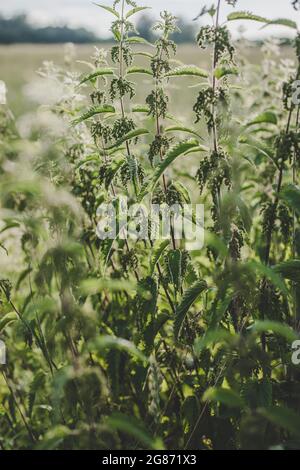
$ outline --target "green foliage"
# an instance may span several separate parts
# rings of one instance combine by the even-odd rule
[[[182,299],[179,305],[176,310],[176,314],[174,328],[175,337],[178,338],[180,334],[186,316],[190,308],[197,299],[207,288],[207,283],[202,280],[195,282],[188,290],[184,292]]]
[[[265,23],[269,23],[271,21],[265,18],[254,14],[250,12],[245,11],[241,11],[239,12],[234,12],[228,15],[227,19],[229,20],[227,21],[243,20],[247,20]]]

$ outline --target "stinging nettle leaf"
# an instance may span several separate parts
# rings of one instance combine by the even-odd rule
[[[139,56],[146,57],[150,59],[153,59],[153,54],[149,53],[150,52],[140,51],[135,51],[137,52],[133,52],[134,57],[135,56]]]
[[[148,130],[144,128],[139,128],[141,129],[136,129],[128,133],[120,139],[113,145],[107,148],[106,150],[110,150],[114,148],[119,146],[125,142],[132,140],[140,136],[149,134],[149,132]]]
[[[219,80],[224,77],[230,75],[234,75],[236,76],[240,73],[239,72],[238,68],[234,67],[229,67],[221,66],[216,69],[214,73],[215,77]]]
[[[131,67],[129,68],[128,68],[126,73],[129,74],[143,74],[148,75],[152,77],[152,73],[150,69],[142,68],[144,67]]]
[[[144,187],[141,192],[139,196],[139,200],[141,200],[148,194],[152,192],[155,188],[160,178],[173,161],[180,156],[187,154],[188,151],[198,146],[198,141],[185,141],[187,142],[182,142],[170,150],[167,154],[165,158],[156,168],[150,180]]]
[[[273,267],[273,270],[277,273],[278,273],[284,278],[292,281],[298,283],[300,282],[300,260],[298,259],[294,259],[292,260],[286,261],[279,264]]]
[[[12,323],[18,320],[17,316],[15,312],[11,312],[9,313],[8,313],[1,318],[0,319],[0,333],[2,333],[4,329]]]
[[[174,325],[174,334],[176,339],[178,339],[185,319],[188,312],[190,308],[202,293],[208,289],[207,283],[203,280],[199,280],[194,283],[191,287],[184,292],[182,299],[179,305],[176,309],[176,315]]]
[[[98,114],[107,114],[105,113],[114,114],[116,109],[112,106],[108,105],[103,105],[105,106],[97,106],[93,107],[78,118],[72,121],[72,125],[77,125],[89,119]]]
[[[193,129],[187,127],[181,126],[172,126],[165,129],[166,134],[167,133],[172,132],[181,132],[190,134],[195,136],[201,139],[203,138]]]
[[[243,400],[240,395],[236,392],[232,390],[223,388],[209,388],[203,396],[203,401],[208,402],[212,401],[218,403],[224,404],[230,408],[243,408],[245,404]]]
[[[148,360],[140,350],[131,342],[125,339],[117,337],[107,335],[105,336],[100,336],[95,340],[89,343],[88,349],[93,350],[101,351],[107,349],[117,349],[126,352],[136,358],[144,362],[148,362]]]
[[[152,44],[145,39],[141,37],[137,36],[133,36],[126,39],[126,42],[130,44],[145,44],[149,46],[154,47]]]
[[[135,105],[134,107],[133,105],[132,112],[134,113],[138,113],[149,114],[150,110],[151,109],[147,106],[143,105]]]
[[[300,416],[294,410],[279,406],[272,406],[274,407],[262,408],[257,411],[269,421],[281,428],[286,430],[290,432],[291,434],[300,438]]]
[[[282,277],[272,269],[268,266],[262,263],[255,261],[250,261],[245,264],[251,271],[256,272],[261,278],[265,278],[269,279],[272,284],[278,289],[287,297],[289,296],[289,292],[285,283]]]
[[[285,185],[280,194],[281,199],[285,200],[292,209],[299,215],[300,215],[300,188],[297,186],[291,184],[289,185]]]
[[[114,70],[111,68],[106,67],[104,68],[98,69],[87,75],[83,77],[81,81],[80,80],[80,85],[81,85],[89,81],[92,81],[101,76],[107,76],[112,75],[114,74]]]
[[[194,65],[189,65],[185,66],[181,66],[176,68],[165,74],[165,77],[173,77],[192,76],[206,78],[208,77],[208,73],[202,69]]]
[[[165,250],[169,245],[170,244],[170,240],[164,240],[164,241],[160,243],[158,247],[154,247],[153,253],[152,254],[150,264],[150,275],[153,275],[155,268],[160,259],[160,258]]]
[[[273,20],[269,22],[260,29],[263,29],[269,26],[276,25],[284,26],[297,30],[298,28],[297,23],[289,19],[284,19],[280,18],[280,19]]]
[[[259,115],[254,119],[248,123],[247,122],[246,127],[250,127],[250,126],[259,124],[266,123],[277,125],[278,123],[278,119],[276,114],[272,112],[267,111]]]
[[[248,328],[248,330],[254,333],[258,333],[258,334],[270,332],[274,334],[278,335],[286,339],[287,342],[291,343],[298,339],[299,339],[299,335],[294,331],[286,324],[274,321],[268,320],[262,321],[256,321],[253,325]]]
[[[108,6],[96,3],[93,4],[107,11],[115,16],[119,19],[120,17],[119,13],[113,8]]]
[[[181,287],[182,283],[182,251],[177,249],[178,250],[172,250],[167,253],[166,258],[166,263],[168,267],[168,271],[170,276],[170,278],[175,289],[175,291],[179,291]]]
[[[199,356],[202,352],[204,350],[210,347],[210,346],[222,343],[230,343],[239,336],[233,334],[228,331],[224,329],[219,329],[217,330],[212,330],[207,332],[203,338],[196,338],[194,345],[195,354]]]
[[[250,12],[245,11],[242,11],[238,12],[234,12],[228,15],[227,19],[228,21],[243,20],[248,20],[265,23],[269,23],[271,21],[266,18],[253,14]]]
[[[83,280],[80,286],[81,292],[86,295],[94,295],[105,290],[107,290],[113,293],[116,292],[126,291],[130,292],[135,290],[136,286],[134,282],[122,280],[113,279],[93,278]]]
[[[118,413],[114,413],[111,417],[108,418],[107,423],[110,428],[117,430],[132,437],[144,445],[147,449],[160,450],[164,449],[164,446],[160,439],[154,438],[148,434],[148,432],[135,418],[131,417]]]

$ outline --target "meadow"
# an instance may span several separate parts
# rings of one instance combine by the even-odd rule
[[[27,44],[23,45],[0,46],[0,79],[6,82],[8,89],[8,98],[11,108],[16,115],[19,116],[33,109],[35,104],[24,96],[24,87],[32,82],[36,76],[37,71],[45,60],[51,61],[60,66],[64,65],[64,45],[48,45]],[[189,44],[178,46],[178,52],[177,56],[178,60],[188,63],[196,64],[200,67],[205,67],[209,64],[210,58],[209,54],[205,53],[200,55],[197,45]],[[263,55],[260,48],[254,44],[249,43],[246,47],[242,44],[243,54],[246,60],[253,64],[259,64],[262,59]],[[185,105],[185,99],[188,98],[188,104],[191,105],[193,97],[188,96],[193,94],[185,86],[187,82],[179,84],[185,89],[184,95],[179,91],[174,98],[174,109],[177,105],[181,110]],[[75,45],[76,60],[83,61],[92,56],[95,45]],[[293,58],[293,51],[288,47],[282,49],[282,56]],[[139,95],[142,99],[144,90],[141,82],[138,89]],[[76,70],[83,72],[85,67],[77,63]],[[109,50],[110,45],[105,45],[104,49]],[[139,60],[139,63],[143,64],[144,60]],[[100,44],[96,47],[102,47]]]
[[[300,292],[299,168],[300,164],[299,123],[300,37],[295,21],[280,19],[275,23],[289,28],[295,34],[291,47],[283,47],[277,39],[267,39],[260,47],[243,39],[233,41],[226,25],[219,22],[220,9],[225,2],[233,7],[227,21],[253,21],[269,26],[270,20],[239,10],[237,0],[218,0],[213,8],[203,8],[195,45],[176,46],[171,37],[177,27],[173,13],[163,12],[154,27],[157,39],[152,45],[136,35],[131,19],[143,9],[130,0],[117,0],[110,6],[100,6],[102,14],[111,14],[114,43],[107,46],[13,46],[0,48],[0,77],[7,85],[0,88],[0,354],[0,449],[173,450],[283,450],[300,448],[299,366]],[[204,207],[204,243],[190,249],[187,233],[177,237],[179,223],[187,220],[195,229],[203,228],[196,218],[195,206]],[[158,205],[162,212],[145,227],[142,208]],[[167,222],[168,236],[151,237]],[[103,205],[111,211],[105,218],[99,214]],[[119,219],[114,232],[110,223],[115,216]],[[187,217],[184,208],[193,208]]]

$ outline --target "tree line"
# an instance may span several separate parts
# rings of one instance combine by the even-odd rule
[[[83,43],[110,42],[113,38],[104,38],[84,28],[80,28],[74,29],[67,26],[54,26],[36,27],[30,24],[26,15],[22,14],[9,18],[0,17],[0,44],[29,43],[40,43],[44,44],[72,42],[75,43]],[[187,23],[183,18],[179,18],[179,25],[181,32],[175,32],[173,38],[177,43],[194,42],[196,32],[194,24]],[[137,22],[136,26],[137,30],[142,37],[150,41],[155,37],[152,30],[153,18],[149,15],[142,15]]]

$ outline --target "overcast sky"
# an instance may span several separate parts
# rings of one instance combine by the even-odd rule
[[[96,7],[91,0],[0,0],[0,14],[9,15],[21,12],[27,13],[34,22],[40,24],[57,23],[62,23],[74,26],[84,26],[102,35],[108,32],[110,21],[110,15]],[[295,11],[291,5],[291,0],[238,0],[238,10],[249,10],[257,14],[273,19],[281,17],[291,18],[297,21],[300,28],[300,13]],[[211,5],[212,0],[142,0],[137,2],[151,7],[156,15],[161,9],[168,9],[174,13],[184,15],[188,20],[192,20],[205,4]],[[254,37],[261,33],[259,23],[245,22],[244,23],[248,30],[248,36]],[[277,27],[270,27],[268,34],[285,33],[289,32],[288,28],[280,29]],[[230,11],[232,11],[232,7],[226,6],[223,0],[223,18]],[[109,0],[98,0],[98,3],[109,5],[113,2]],[[233,28],[238,28],[236,24]]]

